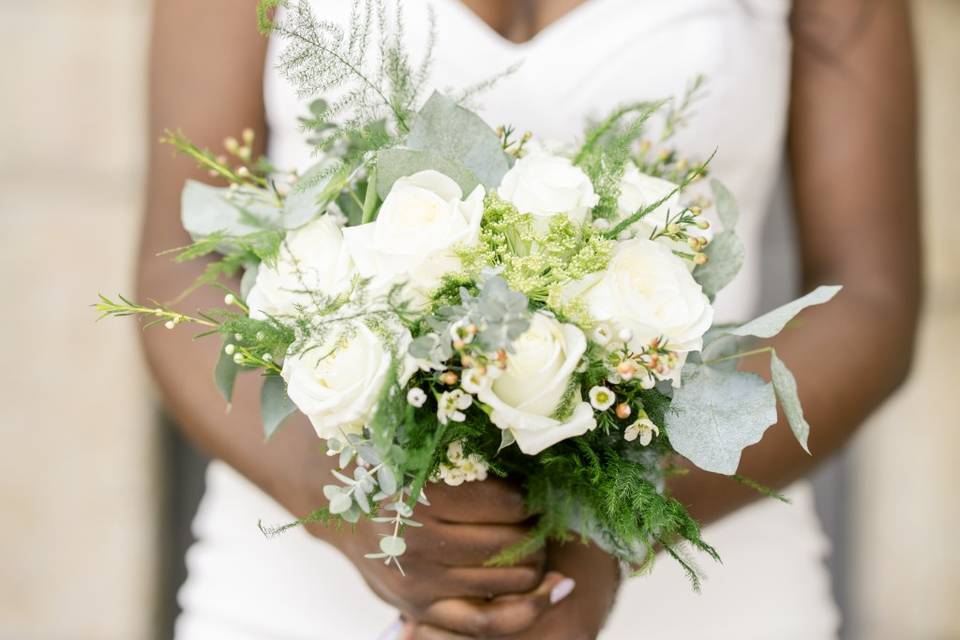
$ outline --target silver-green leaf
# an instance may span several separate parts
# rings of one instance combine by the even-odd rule
[[[225,350],[221,348],[219,358],[215,367],[214,376],[215,383],[218,389],[225,399],[229,406],[232,401],[232,396],[236,378],[241,367],[233,360],[233,355],[227,354]]]
[[[771,365],[772,383],[777,397],[793,433],[804,450],[809,454],[808,440],[810,431],[810,426],[804,416],[798,393],[796,380],[792,373],[782,360],[778,357],[775,351],[771,351]]]
[[[465,196],[471,193],[480,183],[479,178],[465,166],[447,157],[430,150],[421,150],[396,148],[380,151],[378,155],[377,172],[377,192],[381,199],[385,199],[396,180],[426,170],[435,170],[453,179],[461,188]]]
[[[668,438],[674,449],[697,466],[708,471],[728,475],[736,474],[743,449],[759,441],[767,429],[777,421],[776,402],[772,386],[753,374],[695,365],[689,368],[691,374],[684,376],[683,386],[675,391],[671,406],[665,417]]]
[[[697,267],[694,271],[694,277],[701,285],[705,294],[712,299],[716,294],[732,282],[741,269],[745,259],[745,252],[742,242],[733,230],[727,230],[718,234],[707,246],[704,252],[709,260],[705,264]]]
[[[718,179],[711,179],[711,188],[714,196],[716,209],[724,230],[729,231],[735,228],[739,220],[739,208],[735,198],[731,192]]]
[[[510,158],[503,150],[499,136],[475,113],[460,106],[453,100],[439,93],[434,93],[420,111],[406,140],[406,146],[412,149],[427,150],[456,162],[471,171],[486,187],[493,188],[497,186],[510,167]]]
[[[268,376],[264,381],[261,391],[261,414],[265,438],[269,439],[286,419],[296,411],[296,407],[286,394],[286,384],[280,376]]]
[[[279,215],[279,208],[268,202],[258,193],[236,192],[228,198],[229,190],[208,185],[188,179],[181,194],[181,220],[184,228],[195,240],[220,232],[233,236],[240,236],[277,226]]]
[[[832,299],[843,288],[839,286],[821,286],[810,293],[800,298],[771,311],[747,323],[729,331],[730,334],[740,336],[753,336],[763,338],[769,338],[779,333],[799,312],[808,307],[825,303]]]

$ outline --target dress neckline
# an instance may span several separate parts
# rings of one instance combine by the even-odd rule
[[[485,34],[487,38],[502,48],[515,51],[523,51],[534,47],[554,37],[596,9],[597,5],[603,4],[605,0],[585,0],[549,23],[540,29],[529,38],[520,42],[516,42],[504,36],[461,0],[444,0],[444,2],[477,26],[478,30]]]

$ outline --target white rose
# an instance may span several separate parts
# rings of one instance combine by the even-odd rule
[[[572,414],[563,421],[552,418],[565,396],[572,376],[586,350],[586,339],[582,331],[573,325],[563,324],[540,312],[533,316],[530,328],[514,342],[514,352],[508,355],[506,370],[495,380],[487,382],[478,394],[478,399],[492,409],[491,420],[497,427],[511,432],[521,450],[528,455],[534,455],[562,440],[581,435],[597,427],[593,412],[589,404],[579,399]]]
[[[461,188],[450,178],[436,171],[426,170],[397,180],[382,204],[376,221],[344,230],[345,240],[361,275],[373,278],[376,284],[385,287],[405,281],[411,285],[414,297],[424,296],[440,284],[443,276],[460,269],[460,261],[453,251],[455,244],[471,245],[478,241],[485,191],[479,185],[464,202]]]
[[[261,264],[254,284],[246,299],[251,318],[263,320],[268,316],[280,316],[294,313],[298,307],[309,309],[313,306],[313,298],[305,291],[312,291],[328,296],[334,296],[348,290],[355,272],[353,262],[344,247],[342,231],[333,219],[327,216],[323,216],[300,228],[287,233],[275,263],[271,266]]]
[[[565,214],[573,221],[579,224],[585,220],[590,209],[596,205],[599,199],[588,176],[565,157],[538,152],[520,158],[504,177],[498,191],[498,195],[515,206],[522,213],[529,213],[539,219],[538,229],[545,230],[548,219],[559,214]]]
[[[281,373],[287,384],[287,393],[291,400],[311,421],[319,437],[326,439],[338,436],[341,432],[358,433],[369,418],[394,360],[394,353],[404,353],[408,347],[411,339],[405,328],[397,327],[392,336],[386,337],[382,331],[374,331],[365,324],[357,324],[340,333],[332,333],[321,343],[301,345],[299,354],[286,356]]]
[[[582,296],[592,317],[599,322],[609,325],[629,339],[628,346],[638,352],[655,338],[663,337],[666,342],[664,346],[680,355],[680,364],[675,368],[678,375],[686,353],[702,349],[702,336],[710,328],[713,318],[713,310],[707,297],[689,272],[684,261],[675,255],[665,245],[643,238],[637,238],[619,244],[605,272],[593,275],[569,288],[570,294]]]
[[[677,187],[674,183],[660,178],[641,173],[634,163],[630,161],[620,182],[621,192],[618,202],[618,212],[621,220],[667,197],[665,202],[642,218],[640,224],[648,228],[647,236],[654,229],[661,229],[665,227],[669,216],[676,216],[681,209],[679,193],[673,193]]]

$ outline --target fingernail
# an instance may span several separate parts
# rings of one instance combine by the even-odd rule
[[[403,621],[398,618],[380,635],[379,640],[398,640],[404,627]]]
[[[576,585],[575,581],[570,578],[565,578],[556,585],[550,592],[550,600],[551,604],[557,604],[571,594]]]

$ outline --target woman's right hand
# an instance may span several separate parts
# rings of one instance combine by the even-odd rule
[[[439,484],[427,486],[430,507],[419,506],[414,517],[424,526],[406,529],[407,550],[400,559],[405,575],[395,567],[363,556],[377,550],[382,535],[390,533],[387,526],[365,521],[332,537],[328,528],[322,536],[332,542],[355,564],[369,586],[381,599],[397,608],[406,619],[472,637],[483,637],[515,634],[530,628],[557,600],[557,595],[567,595],[573,586],[564,575],[553,571],[544,573],[544,553],[539,552],[512,566],[490,568],[484,564],[500,551],[521,541],[529,532],[531,521],[519,490],[496,478],[454,487]]]

